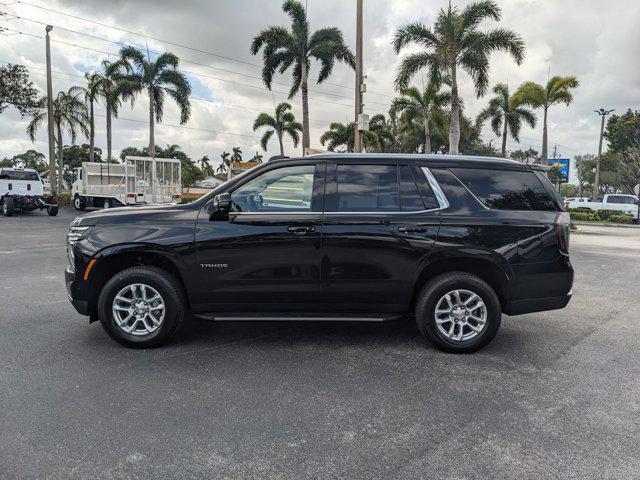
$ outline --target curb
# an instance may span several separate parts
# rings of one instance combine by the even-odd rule
[[[640,225],[624,224],[610,224],[606,223],[586,222],[573,222],[575,225],[582,226],[608,227],[619,228],[640,228]]]

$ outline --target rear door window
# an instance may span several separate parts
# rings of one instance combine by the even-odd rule
[[[39,181],[38,174],[34,172],[20,171],[13,171],[5,170],[0,173],[0,179],[14,180],[21,181]]]
[[[488,208],[504,210],[524,210],[553,211],[557,210],[555,203],[533,171],[521,171],[467,168],[452,168],[451,170],[466,187]]]
[[[399,211],[399,185],[396,165],[344,165],[337,165],[337,211],[350,212]]]

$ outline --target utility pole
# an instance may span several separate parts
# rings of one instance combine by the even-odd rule
[[[51,25],[47,25],[45,29],[46,33],[46,67],[47,89],[48,128],[49,160],[49,177],[52,196],[57,196],[58,188],[56,177],[56,164],[54,138],[53,102],[51,66],[50,39],[49,33],[54,29]],[[63,162],[61,158],[59,162]]]
[[[605,122],[605,117],[616,109],[606,110],[601,108],[598,110],[594,110],[594,112],[602,117],[601,122],[601,127],[599,139],[599,143],[597,160],[594,185],[592,198],[594,202],[597,201],[598,192],[599,190],[600,168],[601,155],[602,149],[604,128]]]
[[[355,78],[356,87],[355,94],[355,128],[354,151],[358,153],[362,152],[362,133],[361,116],[363,112],[363,99],[362,95],[363,79],[363,0],[357,0],[357,17],[356,40],[356,55]]]
[[[557,144],[554,145],[553,154],[553,159],[554,161],[552,162],[555,166],[555,160],[557,159],[559,155],[558,153]],[[555,182],[556,184],[556,188],[559,193],[560,190],[560,178],[559,174],[556,174]]]

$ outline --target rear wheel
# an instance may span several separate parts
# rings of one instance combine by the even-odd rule
[[[174,277],[163,270],[152,267],[134,267],[116,274],[102,289],[98,303],[99,318],[104,329],[116,342],[129,347],[144,348],[158,345],[172,336],[184,318],[187,307],[182,289]]]
[[[84,211],[86,208],[86,200],[85,198],[78,195],[74,199],[74,208],[79,211]]]
[[[57,205],[51,205],[47,207],[47,212],[49,216],[57,216],[59,212],[59,206]]]
[[[2,212],[5,217],[9,217],[12,216],[15,208],[13,198],[9,197],[5,197],[3,200],[2,205]]]
[[[416,303],[416,321],[421,334],[442,350],[453,353],[469,353],[477,351],[489,343],[496,335],[501,322],[501,308],[499,300],[495,292],[485,281],[474,275],[460,272],[453,272],[436,277],[425,286]]]
[[[104,209],[109,209],[113,207],[113,201],[109,199],[104,199],[103,206]]]

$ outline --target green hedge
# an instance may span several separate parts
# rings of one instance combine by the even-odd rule
[[[633,222],[633,215],[622,213],[621,212],[608,210],[594,211],[582,207],[580,208],[569,210],[570,216],[572,221],[595,221],[608,222],[629,224]]]
[[[182,195],[181,202],[182,203],[189,203],[194,201],[202,197],[202,195],[195,195],[189,194],[191,195]]]
[[[58,204],[63,205],[67,205],[71,203],[71,194],[68,192],[62,192],[57,195],[58,200]]]

